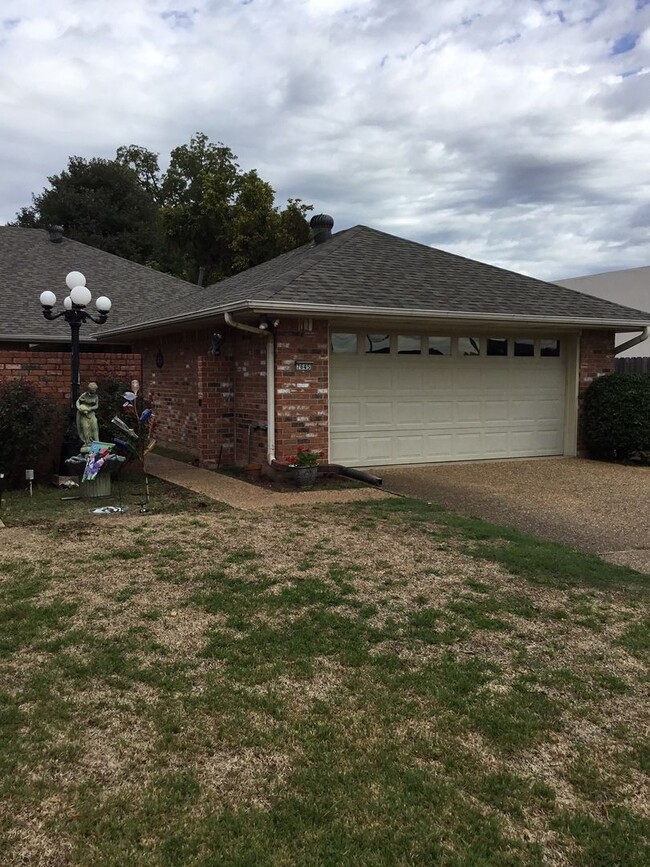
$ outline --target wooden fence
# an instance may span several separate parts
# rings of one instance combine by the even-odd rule
[[[643,357],[626,357],[616,358],[616,372],[621,373],[639,373],[650,374],[650,357],[647,356]]]

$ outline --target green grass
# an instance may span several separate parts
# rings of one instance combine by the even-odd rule
[[[197,520],[175,510],[154,523],[126,522],[112,534],[78,536],[52,516],[33,535],[29,552],[9,529],[0,559],[0,659],[7,674],[0,689],[0,843],[6,865],[53,863],[147,867],[233,865],[442,865],[446,867],[541,867],[549,863],[634,867],[648,862],[648,825],[637,805],[650,756],[643,735],[642,667],[649,653],[641,617],[648,597],[645,577],[580,553],[410,501],[399,500],[282,511],[253,517],[216,511]],[[276,560],[274,538],[291,548]],[[52,537],[64,543],[52,556]],[[91,540],[92,570],[84,558]]]
[[[0,516],[7,527],[37,525],[43,526],[60,526],[67,518],[76,523],[80,521],[102,521],[109,525],[117,516],[92,517],[89,510],[107,505],[123,505],[127,507],[127,515],[138,515],[140,501],[144,501],[145,495],[144,482],[142,476],[129,476],[123,478],[119,486],[113,481],[111,497],[76,499],[80,489],[61,489],[50,486],[36,486],[31,498],[28,491],[5,491],[3,495],[4,503]],[[229,508],[224,504],[208,499],[150,476],[149,480],[150,496],[149,511],[158,514],[178,514],[222,511]]]

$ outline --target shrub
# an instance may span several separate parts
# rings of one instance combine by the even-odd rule
[[[124,403],[123,394],[130,388],[129,384],[118,379],[111,379],[101,384],[98,392],[99,404],[97,415],[100,439],[105,442],[112,442],[118,432],[111,423],[111,419],[120,412]]]
[[[584,414],[585,443],[592,457],[609,460],[625,460],[634,457],[647,459],[650,455],[650,376],[642,374],[614,373],[596,379],[590,386],[585,395]]]
[[[51,457],[52,438],[63,426],[64,415],[60,407],[51,399],[41,395],[30,385],[19,380],[0,383],[0,472],[3,472],[8,486],[13,487],[24,482],[24,471],[28,468],[42,468],[46,460]]]

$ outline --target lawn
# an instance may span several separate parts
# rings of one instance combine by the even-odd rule
[[[283,508],[260,513],[191,511],[54,521],[0,530],[0,848],[3,865],[342,865],[578,865],[608,867],[648,864],[648,812],[647,577],[578,552],[409,500],[398,499],[331,506]]]

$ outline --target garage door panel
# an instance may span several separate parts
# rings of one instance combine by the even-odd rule
[[[380,437],[371,435],[366,435],[364,439],[364,446],[365,456],[368,462],[379,462],[391,459],[393,451],[393,438],[389,436]]]
[[[484,407],[483,418],[484,422],[489,423],[493,422],[496,423],[503,424],[503,419],[506,418],[509,408],[509,404],[507,400],[492,400],[486,399],[484,402]]]
[[[562,412],[564,401],[558,398],[549,400],[547,399],[539,399],[537,406],[538,420],[541,422],[554,422]]]
[[[364,420],[366,424],[370,426],[383,425],[394,426],[394,404],[389,401],[375,401],[369,400],[364,405]]]
[[[513,422],[527,422],[532,423],[536,421],[538,416],[538,407],[535,401],[527,400],[515,400],[510,401],[510,417]]]
[[[410,436],[397,434],[394,439],[394,452],[398,459],[408,459],[414,462],[418,461],[423,452],[424,444],[424,435],[418,435]]]
[[[473,358],[402,357],[387,355],[332,356],[330,360],[330,424],[332,460],[357,466],[561,454],[564,441],[565,362],[562,358],[477,357]]]
[[[372,359],[373,363],[371,366],[366,365],[361,368],[360,383],[360,388],[370,392],[377,391],[384,394],[389,386],[392,378],[392,372],[388,366],[381,363],[386,361],[389,357],[387,356],[381,359],[375,358]]]
[[[454,405],[452,401],[432,400],[423,403],[423,423],[427,426],[449,423],[452,423],[454,418]]]
[[[419,401],[400,401],[395,403],[395,417],[396,421],[400,426],[413,425],[420,427],[424,426],[424,405]]]
[[[483,436],[482,445],[482,451],[485,455],[493,458],[496,457],[508,456],[510,448],[510,437],[508,431],[496,431],[492,432],[485,432]]]
[[[361,407],[358,400],[354,402],[343,402],[339,401],[332,404],[330,415],[330,424],[333,430],[342,429],[347,429],[351,427],[361,428]]]
[[[455,420],[459,423],[475,422],[477,424],[481,422],[481,405],[480,401],[476,400],[469,401],[465,400],[459,400],[456,404]]]

